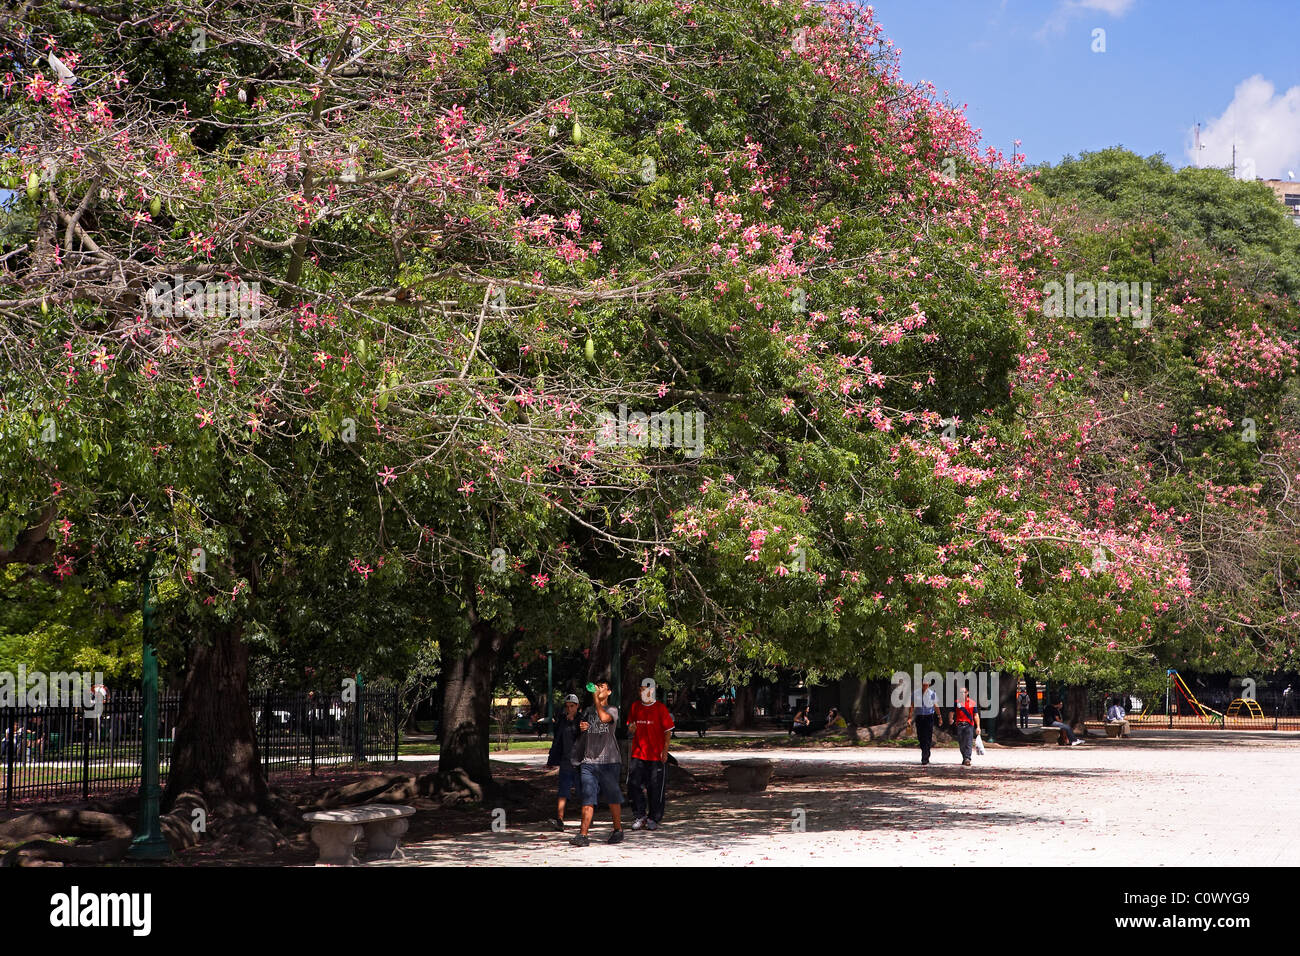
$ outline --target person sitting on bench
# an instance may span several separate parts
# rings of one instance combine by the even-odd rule
[[[1106,714],[1106,723],[1111,724],[1116,723],[1120,725],[1119,734],[1122,738],[1129,736],[1129,724],[1126,718],[1126,713],[1120,702],[1120,698],[1113,698]]]
[[[1063,722],[1061,710],[1061,701],[1045,706],[1043,714],[1043,727],[1054,727],[1065,734],[1071,746],[1079,745],[1083,742],[1073,731],[1067,723]]]

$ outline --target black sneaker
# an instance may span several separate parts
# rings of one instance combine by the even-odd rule
[[[565,828],[562,820],[558,818],[553,818],[548,822],[552,829],[558,832],[562,832]]]
[[[570,841],[570,845],[577,847],[586,847],[590,845],[590,838],[582,834],[576,834]]]
[[[623,829],[616,829],[611,833],[607,842],[610,844],[617,844],[623,841]]]

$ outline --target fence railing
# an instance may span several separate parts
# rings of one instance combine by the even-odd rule
[[[1155,728],[1253,730],[1300,731],[1300,706],[1292,696],[1284,696],[1281,691],[1269,689],[1260,691],[1250,704],[1243,702],[1234,707],[1233,702],[1241,700],[1233,692],[1216,688],[1196,691],[1197,699],[1202,706],[1218,713],[1201,714],[1185,701],[1171,697],[1168,712],[1163,694],[1144,701],[1142,707],[1134,707],[1128,715],[1131,722]],[[1095,693],[1090,696],[1090,719],[1104,715],[1108,694]]]
[[[84,708],[44,706],[0,707],[0,793],[9,809],[18,801],[57,796],[88,796],[139,787],[143,739],[143,701],[137,694],[114,694],[102,703],[99,716],[87,716]],[[395,691],[358,689],[356,701],[344,701],[339,693],[254,691],[249,702],[264,772],[297,770],[365,760],[398,760],[398,699]],[[159,767],[164,783],[170,765],[180,704],[179,694],[159,694]]]

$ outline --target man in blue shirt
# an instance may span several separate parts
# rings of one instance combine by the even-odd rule
[[[933,731],[938,697],[932,687],[934,681],[923,681],[920,690],[914,692],[912,702],[909,706],[909,723],[914,721],[918,736],[922,753],[922,765],[929,765],[933,738]]]
[[[1106,719],[1107,723],[1116,723],[1120,725],[1119,736],[1124,737],[1129,736],[1129,724],[1126,718],[1126,714],[1120,702],[1120,698],[1114,697],[1106,714]]]

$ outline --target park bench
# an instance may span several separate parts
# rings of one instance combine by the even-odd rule
[[[401,835],[410,827],[407,818],[415,813],[414,808],[400,805],[364,805],[336,810],[310,812],[303,815],[303,821],[314,824],[310,836],[319,848],[319,864],[348,866],[358,864],[353,848],[363,836],[367,844],[366,860],[401,860],[405,858],[399,846]]]
[[[1120,722],[1108,721],[1104,721],[1103,725],[1106,736],[1109,738],[1132,737],[1133,725],[1131,721],[1126,721],[1128,728],[1128,734],[1120,734],[1123,726]]]
[[[675,726],[672,732],[672,736],[676,736],[678,732],[688,732],[693,731],[697,733],[698,737],[703,738],[706,734],[708,728],[708,724],[707,720],[701,719],[685,720],[677,721]]]

